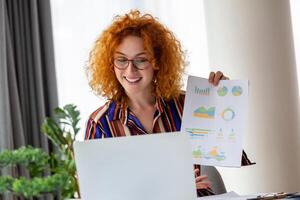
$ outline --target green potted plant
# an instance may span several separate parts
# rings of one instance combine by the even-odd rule
[[[49,155],[45,152],[38,148],[34,148],[30,146],[24,147],[14,150],[6,150],[0,153],[0,169],[9,166],[14,167],[20,165],[25,167],[28,171],[30,178],[21,177],[1,176],[0,179],[0,193],[10,192],[18,196],[22,196],[26,198],[36,197],[50,193],[57,195],[61,198],[80,198],[80,194],[74,157],[73,143],[79,130],[78,125],[80,113],[73,104],[69,104],[61,108],[57,108],[54,110],[55,116],[54,118],[46,118],[41,127],[42,132],[48,137],[53,144],[57,147],[55,152]],[[45,176],[46,171],[50,172],[50,175]]]

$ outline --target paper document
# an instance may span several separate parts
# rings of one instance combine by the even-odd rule
[[[182,122],[181,131],[188,135],[190,139],[192,147],[192,153],[195,164],[218,166],[222,166],[237,167],[241,166],[242,146],[242,137],[246,129],[246,120],[248,104],[248,80],[230,80],[221,81],[217,87],[209,83],[207,79],[191,76],[189,76],[187,86]]]

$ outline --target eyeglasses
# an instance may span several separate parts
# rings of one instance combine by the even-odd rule
[[[150,63],[148,59],[146,58],[138,57],[133,59],[129,59],[125,57],[116,57],[118,58],[114,58],[114,66],[119,69],[121,70],[125,70],[129,65],[129,62],[132,62],[133,66],[137,69],[139,70],[143,70],[147,68],[148,67]]]

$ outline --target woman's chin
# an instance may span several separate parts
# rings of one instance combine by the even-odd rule
[[[125,88],[126,94],[132,97],[137,96],[141,94],[146,94],[147,88],[145,87],[138,86],[134,87],[127,87]]]
[[[141,89],[137,88],[125,88],[125,90],[127,94],[128,95],[132,96],[137,95],[140,91],[141,93]]]

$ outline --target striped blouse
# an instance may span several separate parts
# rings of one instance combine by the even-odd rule
[[[124,105],[119,105],[114,101],[110,101],[106,102],[103,106],[98,109],[91,114],[88,120],[85,135],[85,140],[104,138],[126,136],[149,134],[180,131],[183,111],[184,101],[185,95],[183,94],[176,98],[167,101],[162,98],[158,97],[156,99],[156,110],[154,114],[153,129],[153,133],[147,133],[147,132],[139,120],[129,108]],[[211,189],[200,189],[202,190],[197,190],[198,196],[205,196],[214,194]],[[247,156],[243,150],[242,159],[242,165],[249,165],[253,164],[247,157]],[[195,168],[200,168],[200,165],[195,165]]]

